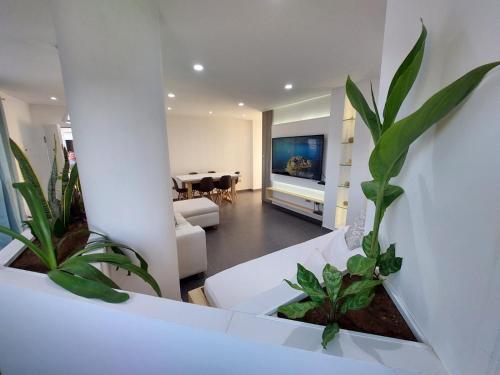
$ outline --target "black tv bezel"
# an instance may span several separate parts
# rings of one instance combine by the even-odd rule
[[[276,137],[272,137],[271,148],[271,174],[281,175],[286,176],[293,178],[299,178],[314,181],[322,181],[323,173],[323,169],[325,149],[325,134],[315,134],[311,135],[290,136]],[[321,174],[320,179],[311,178],[299,176],[292,176],[285,173],[273,172],[273,155],[274,157],[273,150],[273,146],[274,140],[282,139],[307,138],[314,138],[316,137],[321,137],[323,141],[322,145],[320,166]]]

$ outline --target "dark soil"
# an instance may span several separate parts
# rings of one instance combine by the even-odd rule
[[[375,288],[375,296],[370,306],[361,310],[349,310],[346,314],[341,316],[338,322],[341,328],[349,330],[401,339],[413,341],[417,340],[383,286],[380,285]],[[327,302],[322,306],[310,311],[302,318],[297,320],[309,323],[324,325],[328,325],[327,314],[331,308],[331,304]],[[361,279],[356,276],[345,275],[343,279],[342,287],[345,288],[353,282]],[[288,318],[279,312],[278,317]],[[302,301],[309,301],[308,297]]]
[[[85,246],[87,242],[89,235],[88,233],[80,233],[76,234],[74,233],[84,229],[88,229],[87,223],[83,222],[75,223],[70,225],[68,233],[64,237],[66,238],[58,249],[57,258],[58,263],[62,262],[71,255]],[[42,273],[47,273],[48,269],[32,251],[27,249],[11,263],[9,267]],[[58,243],[61,239],[55,238],[53,240],[54,244]],[[38,241],[34,240],[36,244]]]

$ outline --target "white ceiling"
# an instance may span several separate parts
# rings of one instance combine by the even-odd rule
[[[379,76],[385,13],[385,0],[157,0],[161,10],[165,84],[167,91],[176,92],[176,99],[167,99],[167,105],[173,108],[172,113],[207,115],[209,110],[220,116],[254,117],[260,111],[328,93],[331,88],[342,85],[349,73],[355,80]],[[0,0],[0,89],[30,103],[50,103],[49,96],[58,96],[64,103],[64,93],[60,68],[55,45],[55,35],[47,0]],[[192,66],[197,61],[206,67],[202,73],[193,72]],[[282,88],[287,81],[294,84],[294,90],[286,91]],[[241,101],[247,104],[242,108],[236,105]]]

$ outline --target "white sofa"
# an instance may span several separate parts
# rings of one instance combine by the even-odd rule
[[[200,226],[195,226],[190,223],[179,213],[175,213],[175,219],[176,225],[175,229],[178,255],[179,275],[180,279],[193,275],[207,271],[207,256],[205,232]]]
[[[217,226],[219,223],[219,206],[209,199],[204,197],[202,198],[190,199],[173,202],[174,213],[180,213],[187,221],[193,225],[198,225],[203,228]]]
[[[327,261],[341,271],[346,271],[346,262],[353,254],[362,254],[362,249],[349,250],[345,242],[345,229],[340,229],[310,240],[272,253],[238,265],[223,271],[206,279],[204,289],[207,299],[212,306],[240,311],[250,312],[248,302],[253,300],[261,306],[265,306],[270,298],[280,298],[284,300],[292,299],[301,293],[291,288],[282,281],[285,279],[296,280],[297,263],[300,263],[313,272],[322,283],[322,270]],[[275,301],[270,301],[272,305],[276,305]]]

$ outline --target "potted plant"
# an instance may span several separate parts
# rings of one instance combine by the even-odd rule
[[[375,296],[375,289],[383,282],[383,278],[401,270],[402,258],[396,256],[396,244],[391,244],[385,251],[381,249],[378,238],[380,225],[386,210],[404,191],[402,187],[390,184],[390,180],[399,174],[404,164],[410,145],[422,135],[426,130],[446,116],[461,103],[479,84],[487,73],[500,64],[495,62],[477,67],[438,92],[431,97],[416,111],[402,119],[395,121],[400,108],[416,79],[423,59],[427,30],[422,22],[422,30],[419,38],[396,72],[391,82],[383,112],[383,118],[379,113],[372,90],[371,95],[373,110],[349,76],[346,83],[346,93],[352,105],[359,114],[370,131],[375,145],[369,160],[369,169],[373,180],[361,183],[362,189],[366,197],[375,204],[375,214],[373,228],[362,240],[363,255],[355,255],[347,261],[347,276],[342,283],[341,273],[328,264],[324,267],[323,274],[325,292],[312,272],[298,264],[297,278],[299,285],[287,281],[289,285],[304,292],[311,301],[293,303],[280,307],[277,311],[293,319],[302,318],[311,310],[324,310],[325,301],[331,306],[325,311],[327,324],[324,330],[322,343],[325,348],[339,330],[338,320],[350,310],[366,309],[372,302]],[[346,284],[347,279],[355,277],[355,281]]]
[[[46,199],[36,175],[27,158],[15,142],[11,139],[11,149],[19,164],[25,182],[12,184],[21,194],[28,206],[31,216],[25,223],[29,227],[34,238],[30,239],[6,227],[0,226],[0,232],[10,236],[26,246],[26,252],[33,254],[40,264],[39,271],[47,273],[50,279],[67,290],[82,297],[97,298],[107,302],[117,303],[126,301],[129,297],[127,293],[116,291],[120,287],[101,271],[91,264],[98,263],[106,263],[135,274],[151,286],[158,296],[161,296],[161,291],[156,281],[148,272],[148,264],[138,252],[126,245],[109,240],[105,235],[88,230],[86,224],[70,230],[72,208],[75,204],[81,207],[82,203],[75,200],[75,192],[80,193],[77,165],[70,169],[66,154],[62,177],[62,192],[61,199],[56,198],[55,186],[58,176],[55,155],[48,190],[49,200]],[[125,252],[132,252],[139,262],[139,266],[135,265]],[[96,253],[96,251],[110,248],[113,253]],[[90,234],[94,234],[96,239],[86,242]],[[75,237],[82,236],[83,241],[74,241]]]

